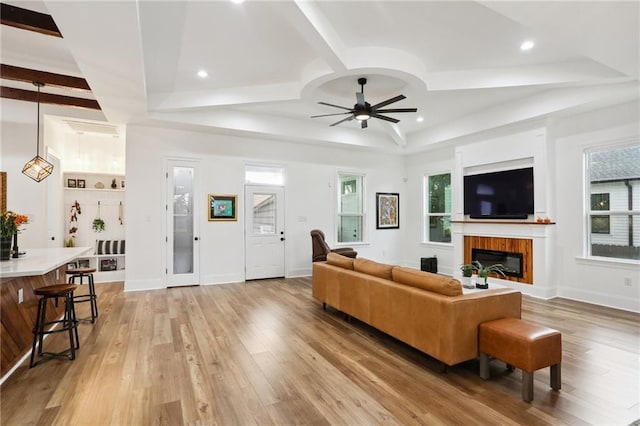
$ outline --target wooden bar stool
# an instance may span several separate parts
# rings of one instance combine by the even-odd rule
[[[35,325],[33,329],[33,341],[30,362],[30,368],[35,367],[36,343],[39,343],[38,352],[38,357],[46,356],[53,357],[67,357],[71,360],[75,360],[75,350],[79,349],[79,338],[77,328],[78,321],[77,321],[73,299],[73,293],[77,286],[70,284],[58,284],[34,289],[35,296],[42,296],[39,300]],[[43,352],[43,337],[46,335],[60,332],[68,332],[69,338],[69,349],[58,353]],[[56,307],[58,303],[58,298],[64,298],[65,307],[63,319],[46,322],[46,309],[48,300],[55,299]],[[56,324],[61,324],[61,327],[55,328]],[[51,329],[47,330],[50,326],[55,326]]]
[[[87,276],[89,287],[89,293],[85,295],[79,295],[74,297],[74,303],[81,303],[90,302],[91,306],[91,316],[81,320],[89,320],[93,324],[98,316],[97,297],[95,290],[93,274],[97,270],[94,268],[76,268],[67,270],[65,274],[70,275],[68,282],[70,284],[76,284],[75,279],[80,278],[80,285],[84,284],[83,280]]]

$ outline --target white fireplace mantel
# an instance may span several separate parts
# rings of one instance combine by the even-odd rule
[[[477,236],[507,238],[531,239],[533,247],[533,284],[523,284],[512,281],[490,278],[490,282],[495,282],[515,289],[530,295],[547,299],[557,296],[556,267],[554,259],[555,237],[555,224],[518,221],[471,221],[452,221],[452,240],[454,248],[454,262],[464,264],[464,236]]]

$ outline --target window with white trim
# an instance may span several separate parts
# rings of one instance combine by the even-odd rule
[[[363,231],[365,227],[365,217],[364,204],[365,196],[364,191],[365,175],[359,174],[339,172],[337,189],[338,203],[337,226],[337,243],[359,242],[363,242]]]
[[[424,180],[424,235],[423,240],[426,242],[451,243],[451,173],[444,173],[435,175],[425,175]]]
[[[615,147],[590,151],[586,153],[587,181],[586,204],[587,208],[587,239],[588,255],[593,256],[623,259],[640,260],[640,145],[636,144],[628,146]]]

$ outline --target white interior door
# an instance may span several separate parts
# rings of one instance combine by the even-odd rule
[[[46,191],[47,205],[47,247],[51,248],[64,247],[64,220],[62,215],[64,211],[63,194],[63,188],[60,165],[60,160],[52,154],[48,152],[47,159],[54,167],[51,175],[46,180],[47,187]]]
[[[167,202],[165,207],[167,214],[167,223],[166,250],[167,254],[166,283],[167,287],[194,285],[200,285],[200,270],[198,225],[200,208],[197,180],[198,174],[198,162],[167,160],[166,176]]]
[[[245,191],[245,276],[245,280],[284,277],[285,273],[284,257],[285,245],[284,210],[284,188],[277,186],[246,186]]]

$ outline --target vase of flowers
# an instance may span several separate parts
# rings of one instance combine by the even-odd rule
[[[9,211],[5,212],[0,214],[0,260],[4,261],[9,260],[11,252],[11,245],[14,235],[18,232],[21,225],[28,223],[28,216],[19,214]]]

